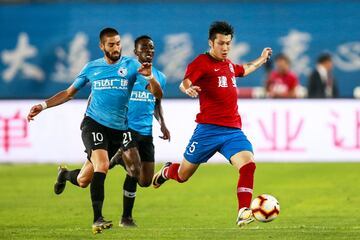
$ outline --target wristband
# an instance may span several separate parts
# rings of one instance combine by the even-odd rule
[[[149,81],[155,77],[153,75],[152,72],[150,76],[144,76],[146,80],[148,80]]]
[[[47,103],[45,101],[39,104],[42,106],[42,110],[45,110],[47,107]]]

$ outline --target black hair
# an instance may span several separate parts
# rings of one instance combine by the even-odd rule
[[[99,35],[100,42],[103,42],[103,38],[106,37],[111,37],[117,35],[119,35],[118,31],[116,29],[112,28],[105,28],[102,30],[101,31]]]
[[[224,21],[216,21],[212,23],[209,29],[209,40],[215,41],[213,40],[216,38],[216,34],[218,34],[231,35],[231,39],[232,38],[234,34],[234,30],[232,26],[226,22]]]
[[[328,61],[332,61],[332,57],[331,54],[327,53],[324,53],[320,54],[317,60],[317,63],[323,63]]]
[[[147,35],[142,35],[138,37],[137,37],[134,42],[135,49],[140,40],[145,39],[147,39],[153,41],[151,37]]]

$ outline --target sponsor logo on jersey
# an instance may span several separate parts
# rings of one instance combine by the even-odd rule
[[[126,79],[102,79],[100,80],[96,80],[93,82],[93,86],[94,90],[99,90],[114,89],[127,90],[128,88],[128,80]]]
[[[124,77],[126,76],[128,72],[127,68],[123,67],[120,67],[118,71],[119,76]]]
[[[142,91],[132,91],[130,100],[133,101],[151,102],[155,102],[155,98],[154,97],[150,92]]]

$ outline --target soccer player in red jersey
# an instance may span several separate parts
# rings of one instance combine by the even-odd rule
[[[181,91],[191,97],[199,97],[200,105],[200,113],[197,114],[196,121],[198,123],[193,135],[185,151],[183,159],[181,163],[166,163],[159,172],[156,173],[153,178],[153,186],[158,189],[166,180],[172,179],[180,183],[187,181],[194,173],[202,162],[204,163],[218,151],[227,158],[233,166],[237,168],[240,174],[237,186],[238,210],[237,225],[241,227],[253,221],[252,213],[249,207],[250,206],[253,190],[253,183],[255,167],[252,145],[241,130],[242,126],[237,104],[236,77],[242,77],[251,73],[257,69],[269,59],[272,53],[272,48],[264,48],[260,57],[253,61],[242,65],[232,63],[228,58],[234,31],[232,26],[225,22],[215,22],[210,26],[209,33],[209,44],[210,48],[209,52],[200,55],[188,65],[184,79],[180,85]]]

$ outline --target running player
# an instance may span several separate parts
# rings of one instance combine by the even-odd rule
[[[238,215],[236,222],[239,227],[246,225],[254,220],[251,210],[249,208],[253,191],[253,183],[255,168],[252,145],[242,131],[242,125],[240,116],[238,112],[236,86],[236,77],[242,77],[251,73],[257,69],[268,60],[272,53],[271,48],[265,48],[262,52],[260,57],[253,61],[243,65],[234,64],[227,58],[230,50],[231,43],[233,36],[233,27],[225,22],[215,22],[210,26],[209,33],[209,44],[210,48],[209,52],[199,55],[193,62],[188,65],[184,79],[180,85],[181,91],[191,97],[195,97],[199,96],[200,106],[200,112],[196,118],[197,126],[191,139],[185,151],[183,160],[180,164],[176,163],[166,163],[159,172],[154,175],[153,182],[154,187],[157,188],[167,180],[172,179],[180,183],[187,181],[194,173],[202,162],[204,163],[217,152],[219,152],[226,157],[235,168],[237,168],[240,174],[237,185]]]
[[[36,105],[32,107],[27,117],[28,121],[33,120],[42,110],[62,104],[71,99],[87,82],[91,82],[91,99],[85,113],[85,117],[82,123],[82,139],[86,149],[88,160],[84,165],[83,170],[87,171],[91,168],[93,172],[90,189],[94,218],[92,228],[94,234],[112,226],[112,222],[104,219],[102,213],[102,207],[104,199],[104,183],[109,165],[109,158],[121,147],[128,156],[135,161],[140,162],[138,151],[136,147],[136,143],[132,141],[131,132],[127,130],[127,107],[132,89],[136,80],[145,88],[145,87],[157,97],[162,98],[162,91],[160,86],[152,74],[152,68],[150,63],[145,63],[141,64],[134,59],[127,57],[121,56],[121,45],[119,32],[112,28],[105,28],[100,33],[100,48],[104,53],[104,57],[90,62],[84,67],[71,86],[65,90],[58,93],[44,102]],[[80,173],[71,171],[66,176],[73,184],[77,183],[77,175]],[[60,183],[57,190],[61,192],[65,186],[65,180],[62,186]],[[145,75],[146,82],[143,78],[138,78],[139,75]],[[139,178],[139,175],[135,171],[134,176]]]
[[[161,138],[165,140],[170,140],[170,133],[166,126],[164,121],[160,99],[156,99],[151,93],[138,84],[135,84],[130,98],[128,115],[129,127],[133,138],[137,144],[141,159],[141,173],[140,175],[143,180],[145,187],[150,186],[154,172],[154,149],[152,133],[153,114],[160,124],[163,136]],[[136,227],[132,217],[132,211],[134,204],[136,195],[137,179],[127,174],[123,186],[123,213],[119,225],[125,227]],[[139,37],[135,41],[135,48],[134,52],[140,63],[147,62],[151,64],[155,53],[155,47],[153,41],[149,36],[144,35]],[[152,72],[164,90],[166,80],[164,74],[152,66]],[[124,165],[121,156],[121,150],[120,153],[115,155],[110,162],[110,169],[117,164]]]

